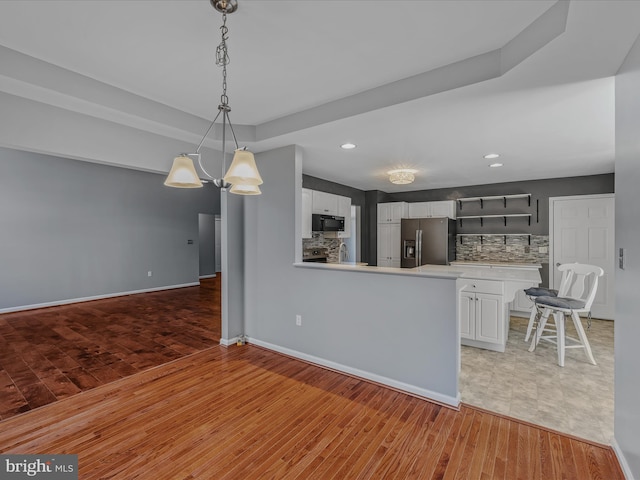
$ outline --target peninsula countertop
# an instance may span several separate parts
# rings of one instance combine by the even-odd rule
[[[454,265],[427,265],[411,268],[383,267],[365,265],[353,263],[325,263],[302,262],[293,264],[297,267],[301,267],[324,270],[347,271],[377,274],[396,275],[454,279],[480,279],[502,281],[515,281],[540,284],[541,279],[537,264],[532,264],[469,264],[461,263]]]

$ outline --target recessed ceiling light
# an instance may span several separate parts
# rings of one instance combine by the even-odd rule
[[[502,167],[504,165],[501,163],[493,163],[488,166],[492,168]]]
[[[491,159],[498,158],[500,155],[496,153],[485,154],[484,157],[486,159]]]
[[[352,143],[345,143],[341,145],[342,150],[343,149],[345,149],[347,150],[356,148],[356,145]]]

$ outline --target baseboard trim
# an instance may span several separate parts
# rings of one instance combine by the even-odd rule
[[[219,344],[225,347],[236,344],[239,338],[237,335],[236,337],[235,337],[228,339],[221,338]]]
[[[214,272],[214,274],[204,275],[199,276],[199,279],[203,279],[214,278],[217,276]]]
[[[351,367],[318,357],[267,342],[251,337],[247,337],[248,343],[317,365],[332,370],[352,376],[360,378],[431,401],[450,407],[458,409],[460,402],[460,393],[455,397],[445,395],[426,389],[392,379],[370,372]]]
[[[611,440],[611,445],[614,452],[617,458],[624,475],[625,475],[626,480],[635,480],[633,474],[627,461],[622,451],[614,436]]]
[[[187,287],[198,286],[200,282],[189,283],[143,289],[138,290],[100,295],[62,300],[37,304],[27,305],[0,309],[0,313],[6,313],[30,310],[55,306],[59,306],[90,301],[123,296],[167,290]]]

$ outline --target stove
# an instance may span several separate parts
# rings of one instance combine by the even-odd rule
[[[314,247],[312,248],[305,248],[303,251],[303,262],[317,262],[326,263],[328,258],[328,249],[323,247]]]

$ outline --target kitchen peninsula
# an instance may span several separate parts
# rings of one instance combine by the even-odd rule
[[[471,264],[459,263],[451,266],[439,265],[425,265],[414,268],[405,268],[370,266],[345,263],[341,264],[295,263],[297,267],[361,272],[367,274],[397,275],[449,279],[456,279],[457,304],[456,308],[461,344],[500,352],[504,352],[508,336],[509,322],[509,303],[513,301],[518,291],[541,284],[541,279],[539,271],[540,265],[532,264]]]

